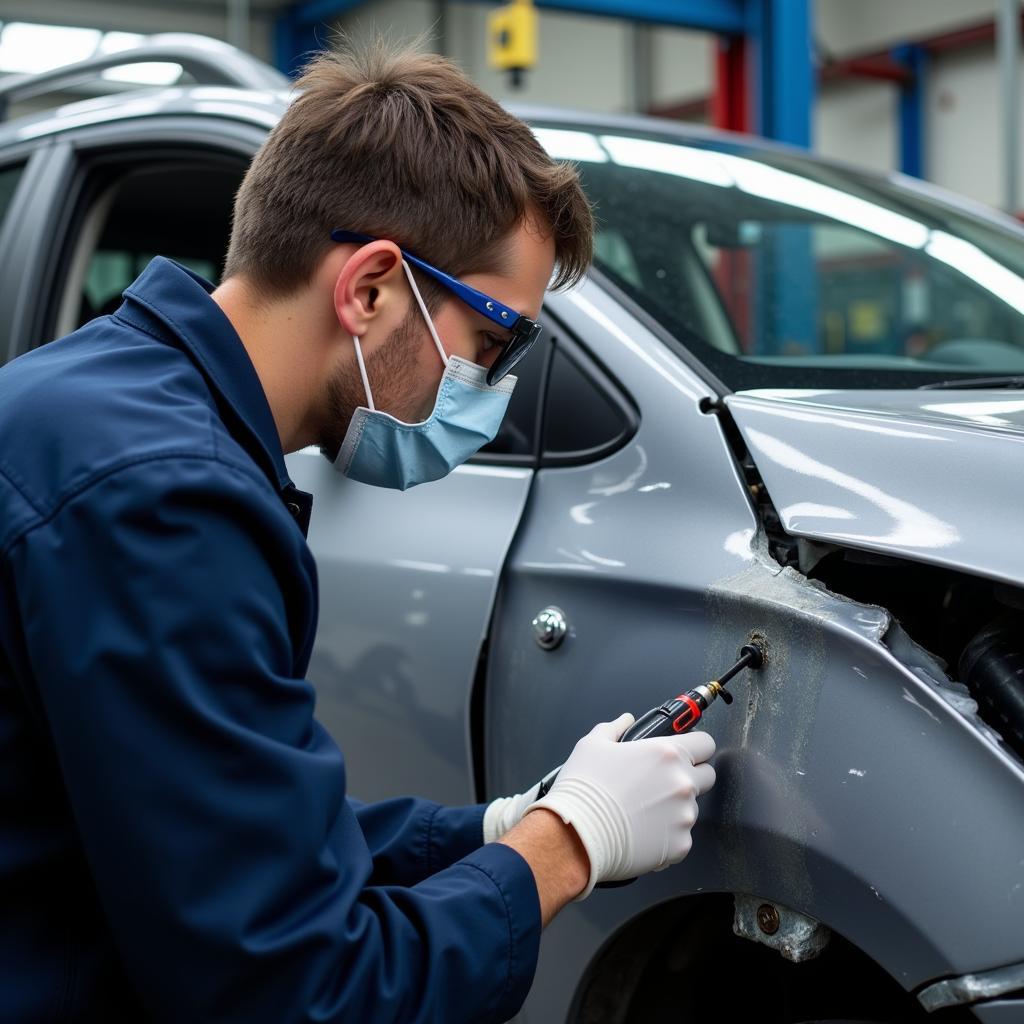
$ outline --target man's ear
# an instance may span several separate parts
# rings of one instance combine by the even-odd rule
[[[389,320],[394,309],[404,309],[403,276],[401,251],[395,243],[387,240],[377,240],[355,248],[342,267],[335,282],[334,303],[337,319],[349,334],[362,337],[371,323],[381,318]]]

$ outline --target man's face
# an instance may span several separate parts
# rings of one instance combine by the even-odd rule
[[[376,408],[408,423],[419,422],[430,416],[445,367],[407,281],[408,306],[404,318],[366,358],[366,370]],[[525,223],[509,236],[505,265],[501,273],[464,275],[462,281],[532,319],[537,319],[548,281],[553,271],[554,245],[552,238],[541,236],[531,224]],[[506,332],[444,289],[441,302],[431,313],[437,333],[448,356],[458,356],[488,368],[496,359]],[[328,416],[318,442],[327,457],[336,456],[355,408],[366,405],[366,397],[354,358],[339,365],[327,383]]]

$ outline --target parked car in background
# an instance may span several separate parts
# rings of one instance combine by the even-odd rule
[[[320,567],[321,619],[310,673],[321,719],[346,753],[352,794],[368,800],[409,792],[456,804],[519,791],[562,761],[584,730],[627,709],[638,713],[723,671],[752,637],[766,645],[767,666],[733,681],[734,705],[716,704],[705,719],[718,744],[718,785],[703,801],[692,854],[678,866],[570,906],[545,933],[537,980],[521,1016],[528,1023],[730,1019],[763,1021],[1024,1021],[1024,548],[1019,542],[1024,483],[1024,232],[1011,220],[910,179],[872,175],[753,139],[660,121],[520,109],[552,156],[576,161],[600,224],[592,273],[576,290],[546,297],[544,335],[521,366],[509,413],[496,441],[445,480],[397,493],[346,480],[313,448],[288,457],[293,481],[316,496],[309,541]],[[156,39],[131,52],[0,86],[4,102],[133,60],[176,59],[197,83],[90,98],[0,125],[0,343],[8,360],[117,308],[121,292],[157,253],[218,279],[235,191],[251,157],[287,106],[286,79],[245,55],[207,39]]]

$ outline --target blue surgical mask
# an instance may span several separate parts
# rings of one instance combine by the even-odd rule
[[[402,265],[434,342],[445,366],[431,415],[420,423],[409,424],[375,408],[358,337],[352,336],[368,405],[355,410],[338,454],[333,464],[338,471],[355,480],[376,486],[404,490],[417,484],[442,478],[492,440],[498,430],[518,378],[508,375],[492,386],[486,384],[487,369],[464,359],[446,354],[408,264],[403,261]]]

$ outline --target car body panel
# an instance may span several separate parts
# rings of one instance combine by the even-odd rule
[[[980,1004],[973,1008],[974,1015],[985,1024],[1020,1024],[1024,1019],[1024,1000],[1006,1000],[1000,999]]]
[[[887,968],[908,990],[936,977],[979,970],[1023,956],[1024,822],[1018,812],[1024,771],[933,660],[904,637],[885,610],[839,597],[770,560],[717,418],[701,411],[702,384],[677,362],[670,371],[658,340],[610,306],[596,288],[585,286],[559,303],[560,314],[586,335],[596,355],[636,401],[644,413],[637,435],[617,454],[594,465],[538,473],[530,503],[509,557],[494,620],[488,669],[487,778],[491,794],[518,791],[565,758],[577,738],[596,721],[643,710],[723,669],[754,630],[768,637],[769,667],[734,683],[735,705],[715,705],[705,725],[717,740],[718,784],[702,802],[693,851],[683,864],[565,910],[545,934],[539,978],[525,1008],[524,1021],[562,1019],[572,1003],[578,978],[607,939],[636,915],[667,900],[709,892],[748,892],[823,920]],[[532,640],[530,617],[550,603],[564,610],[570,629],[562,647],[546,653]],[[983,887],[962,884],[969,877],[985,878]],[[979,852],[978,834],[991,840]]]
[[[107,123],[123,123],[160,116],[189,116],[194,126],[200,129],[210,115],[241,121],[267,130],[274,127],[288,105],[291,94],[286,90],[246,90],[225,86],[177,86],[175,87],[132,90],[130,95],[107,95],[74,102],[0,125],[0,149],[19,143],[54,135],[76,128]]]
[[[1018,534],[1020,509],[1024,508],[1024,475],[1012,470],[1024,460],[1024,399],[1014,390],[922,391],[754,391],[727,396],[726,404],[741,432],[788,534],[890,554],[975,573],[1006,582],[1024,585],[1024,549],[1006,540]]]
[[[371,487],[341,476],[315,448],[288,456],[288,471],[298,487],[316,494],[308,540],[317,560],[320,585],[319,629],[308,674],[317,691],[317,717],[344,750],[351,794],[369,800],[410,793],[453,804],[473,802],[474,791],[469,724],[470,699],[479,652],[487,631],[501,567],[529,492],[532,469],[476,465],[460,467],[445,479],[400,492]]]

